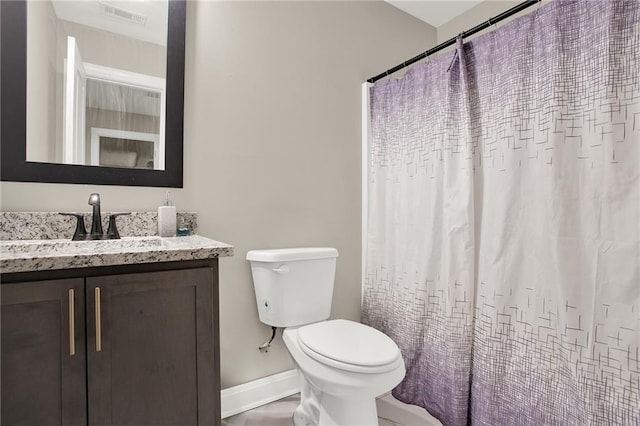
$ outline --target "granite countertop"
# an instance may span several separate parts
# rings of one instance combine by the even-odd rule
[[[228,244],[196,235],[191,236],[173,237],[145,236],[141,237],[124,237],[118,240],[74,241],[57,239],[41,240],[22,240],[0,241],[0,272],[8,273],[55,270],[133,264],[208,259],[233,255],[233,246]]]

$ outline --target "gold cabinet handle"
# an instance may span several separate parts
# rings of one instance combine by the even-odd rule
[[[68,318],[69,324],[69,352],[70,356],[75,356],[75,309],[74,290],[69,288],[68,293],[68,308],[69,320]]]
[[[94,290],[95,310],[95,325],[96,351],[98,352],[102,350],[101,333],[101,319],[100,292],[100,288],[96,287]]]

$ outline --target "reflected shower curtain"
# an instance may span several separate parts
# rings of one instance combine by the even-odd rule
[[[393,392],[398,399],[425,407],[446,425],[640,425],[640,2],[625,0],[556,1],[531,12],[436,59],[412,68],[402,79],[379,82],[371,89],[371,115],[368,252],[362,320],[389,334],[399,344],[407,365],[407,377]]]

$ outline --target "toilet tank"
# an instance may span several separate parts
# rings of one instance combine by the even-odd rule
[[[283,249],[251,250],[247,254],[246,259],[250,261],[260,321],[268,325],[279,327],[297,326],[327,319],[330,315],[334,284],[336,261],[339,252],[334,248],[291,248]]]

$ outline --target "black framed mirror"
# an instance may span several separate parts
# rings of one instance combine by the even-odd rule
[[[164,187],[183,187],[183,130],[185,30],[186,0],[169,0],[166,9],[166,84],[162,95],[146,96],[156,98],[156,104],[162,105],[162,118],[159,125],[164,131],[161,137],[163,143],[161,163],[157,160],[154,168],[153,153],[150,160],[143,159],[147,166],[129,168],[121,165],[113,166],[109,162],[92,163],[88,152],[86,164],[68,162],[32,161],[27,151],[27,45],[27,0],[0,1],[0,63],[2,71],[0,77],[0,180],[6,181]],[[102,138],[107,142],[123,145],[145,145],[144,137],[119,138],[113,143],[113,135],[106,133]],[[123,14],[116,11],[114,18],[121,18]],[[64,68],[67,69],[68,59],[64,58]],[[141,18],[132,13],[134,21]],[[37,93],[36,89],[32,89],[30,94]],[[94,2],[101,5],[106,3]]]

